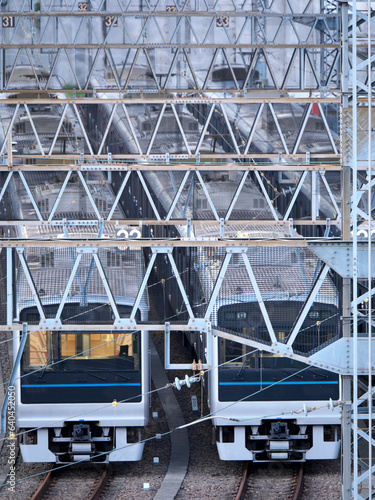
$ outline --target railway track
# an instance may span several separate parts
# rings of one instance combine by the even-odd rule
[[[280,463],[276,464],[262,464],[256,467],[245,462],[242,478],[237,492],[235,496],[235,500],[302,500],[304,484],[304,470],[303,463],[297,466],[293,465]],[[278,467],[273,470],[276,465]]]
[[[74,487],[80,489],[80,498],[84,498],[87,500],[99,500],[112,474],[112,466],[106,466],[94,479],[94,485],[87,485],[87,474],[84,481],[80,477],[72,478],[68,478],[68,488],[67,483],[66,476],[62,474],[53,468],[46,474],[43,481],[33,496],[31,500],[46,500],[50,498],[63,498],[74,497],[74,494],[67,495],[67,490],[74,480]],[[83,485],[76,484],[81,481]],[[80,473],[82,476],[82,471]]]
[[[98,479],[93,489],[90,493],[87,499],[88,500],[99,500],[112,474],[113,470],[111,466],[107,466],[103,469],[102,473]]]

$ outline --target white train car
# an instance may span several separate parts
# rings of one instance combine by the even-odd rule
[[[130,461],[141,460],[143,451],[142,430],[148,423],[150,378],[149,373],[148,331],[135,331],[131,318],[139,322],[147,321],[149,308],[147,290],[133,309],[144,270],[142,249],[129,249],[119,240],[119,247],[100,247],[96,250],[81,253],[78,248],[30,248],[14,255],[16,270],[14,312],[16,320],[39,329],[29,332],[21,362],[16,374],[16,423],[22,434],[21,451],[24,462],[43,462],[68,463],[83,460],[97,462]],[[25,238],[48,239],[64,237],[62,226],[44,226],[19,227]],[[84,229],[69,224],[64,235],[70,238],[96,238],[98,227],[90,226]],[[67,206],[62,203],[60,217],[79,218],[79,204],[72,204],[68,196]],[[17,219],[28,218],[30,206],[17,200],[12,206],[24,211],[15,215]],[[52,203],[57,194],[52,182],[43,192],[44,203]],[[53,323],[65,325],[82,325],[82,331],[53,329]],[[116,238],[116,229],[105,224],[101,238]],[[14,332],[14,353],[17,353],[20,342],[19,332]],[[70,195],[78,196],[81,190],[77,183],[72,183]],[[78,256],[80,261],[73,279],[71,275]],[[99,325],[114,325],[112,330],[102,330]],[[29,181],[33,182],[32,176],[44,175],[32,172]],[[106,198],[109,204],[111,200],[107,192]]]

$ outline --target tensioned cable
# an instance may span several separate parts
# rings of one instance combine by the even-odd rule
[[[83,354],[112,343],[118,341],[116,340],[122,339],[130,335],[137,333],[141,333],[141,330],[133,330],[132,332],[128,332],[121,336],[104,343],[98,346],[87,349],[88,350],[81,351],[73,355],[52,363],[44,365],[44,366],[33,371],[16,378],[15,380],[18,380],[27,376],[38,372],[43,371],[47,368],[51,367],[70,359],[74,358]],[[176,314],[166,318],[165,321],[167,321],[178,316],[184,312],[184,309]],[[0,344],[3,343],[13,341],[13,338],[0,342]],[[198,307],[203,304],[197,304],[191,307],[194,309]],[[0,386],[4,385],[9,384],[9,380],[0,384]],[[86,313],[96,309],[97,308],[92,309],[86,312]],[[65,333],[63,332],[50,332],[53,333]],[[106,303],[102,306],[107,305]]]
[[[115,402],[120,403],[125,403],[131,401],[132,399],[149,395],[164,389],[172,387],[174,383],[168,383],[166,386],[156,389],[122,400]],[[111,402],[94,409],[90,410],[74,415],[67,417],[70,419],[87,415],[104,409],[113,406],[113,402]],[[215,368],[218,368],[224,365],[232,362],[242,358],[258,351],[260,349],[256,349],[252,351],[239,356],[238,357],[206,370],[204,371],[207,372]],[[38,427],[32,428],[14,435],[15,437],[23,435],[36,430],[44,428],[42,425]],[[60,420],[60,419],[53,422],[55,424],[62,422],[64,419]],[[1,439],[0,438],[0,442],[9,438],[5,437]],[[113,340],[106,344],[113,342]],[[101,345],[96,347],[103,347]],[[44,370],[45,366],[41,369]],[[132,334],[126,334],[127,336]],[[93,348],[92,350],[97,348]],[[18,378],[22,378],[22,376]]]
[[[160,433],[154,436],[147,438],[136,443],[131,443],[119,448],[115,448],[113,451],[124,449],[139,444],[143,444],[154,439],[171,434],[173,432],[180,429],[197,424],[210,419],[212,415],[216,413],[243,401],[260,393],[278,384],[283,382],[296,375],[312,367],[308,366],[302,369],[297,372],[282,379],[269,386],[265,387],[254,393],[231,403],[223,408],[187,424],[184,424],[166,432],[161,434]],[[253,417],[253,418],[237,420],[238,419],[229,419],[232,421],[242,422],[243,421],[248,421],[260,418],[262,419],[280,416],[280,413],[273,414]],[[58,466],[54,470],[58,470],[64,468],[84,462],[89,463],[86,459]],[[45,471],[35,474],[16,480],[18,482],[48,473],[49,471]],[[287,412],[283,412],[282,415],[300,413],[305,410],[299,408]],[[100,457],[109,453],[107,452],[103,452],[91,457],[91,459]],[[310,411],[314,411],[322,408],[326,406],[316,407],[310,408]],[[4,483],[1,487],[5,486],[9,483]],[[217,417],[220,418],[229,418],[227,417]],[[163,389],[168,388],[166,387],[162,388]]]

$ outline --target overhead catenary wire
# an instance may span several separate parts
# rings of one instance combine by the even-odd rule
[[[131,443],[115,449],[117,450],[124,449],[138,444],[142,444],[160,437],[166,436],[178,430],[212,419],[212,413],[186,424],[174,428],[164,433],[160,433],[135,443]],[[239,400],[233,402],[222,409],[217,411],[221,411],[229,407],[239,403],[246,399],[266,390],[273,386],[282,382],[295,375],[294,373],[276,382],[270,386],[265,387],[253,394]],[[252,418],[239,420],[226,417],[218,417],[238,422],[249,421],[260,418],[261,419],[270,418],[280,416],[280,412],[276,414],[273,414],[258,416]],[[83,459],[68,464],[64,464],[54,469],[54,471],[75,465],[85,462],[88,463],[87,459]],[[35,474],[16,480],[16,482],[22,481],[48,473],[50,471],[44,471],[39,473]],[[306,410],[303,408],[295,408],[297,409],[282,413],[283,415],[300,413]],[[331,405],[329,403],[323,406],[310,408],[309,411],[314,411]],[[91,457],[91,459],[96,458],[108,454],[108,452],[102,452]],[[309,366],[297,372],[298,374],[310,368]],[[157,390],[165,389],[172,386],[170,383],[169,385]],[[7,485],[5,482],[0,488]],[[339,401],[334,404],[338,405]]]
[[[173,383],[170,383],[160,388],[149,391],[136,396],[117,401],[117,403],[125,403],[134,399],[134,397],[145,396],[150,395],[161,390],[169,388],[173,386]],[[69,418],[83,417],[91,413],[94,413],[101,410],[112,406],[112,402],[101,406],[92,410],[88,410],[75,415],[71,415]],[[218,367],[222,366],[229,363],[242,358],[254,352],[258,351],[258,348],[256,350],[246,353],[235,358],[229,361],[223,363],[217,366]],[[31,428],[25,431],[15,434],[15,437],[20,436],[29,432],[44,428],[40,425],[39,427]],[[119,339],[114,339],[110,341],[96,347],[88,350],[94,350]],[[55,421],[52,423],[57,424],[64,421],[61,419]],[[31,372],[30,374],[26,374],[18,378],[22,378],[36,372]],[[75,357],[84,353],[88,351],[81,351],[83,352],[71,357]],[[35,371],[45,370],[46,366]],[[216,367],[212,367],[211,369],[207,369],[206,372],[208,372]],[[128,333],[123,336],[124,337],[132,334]],[[0,442],[5,440],[8,438],[4,437]],[[54,363],[55,366],[58,362]],[[1,385],[7,384],[6,382]],[[69,358],[65,358],[63,361]]]
[[[37,372],[45,370],[47,368],[67,360],[67,359],[71,359],[106,345],[115,342],[119,339],[124,338],[135,333],[139,332],[139,330],[133,331],[135,332],[125,334],[120,337],[111,340],[93,348],[88,349],[75,354],[75,355],[68,357],[63,360],[57,361],[53,363],[45,365],[42,367],[29,373],[22,375],[16,379],[22,378]],[[256,349],[229,361],[205,370],[205,373],[210,371],[214,369],[241,358],[260,350]],[[75,415],[80,416],[93,412],[98,411],[103,408],[107,407],[111,405],[111,402],[99,408],[90,411],[83,414]],[[165,319],[165,321],[177,316],[183,312],[182,310],[176,314]],[[129,398],[118,402],[125,402],[129,401],[134,398]],[[142,393],[142,396],[149,394],[156,391],[150,391],[146,393]],[[193,306],[193,308],[201,306],[201,304],[197,304]],[[5,386],[9,381],[1,383]],[[28,431],[32,430],[36,430],[39,428],[35,428]],[[24,433],[20,433],[16,435],[20,435]],[[56,423],[61,421],[59,419]],[[169,278],[172,279],[173,275]],[[158,390],[164,389],[163,387]],[[160,284],[163,281],[159,281]],[[69,418],[74,418],[73,416]],[[150,286],[154,286],[155,284]],[[306,369],[310,367],[306,367]],[[313,327],[314,325],[310,326]]]
[[[98,306],[83,312],[62,320],[62,322],[65,322],[75,318],[81,315],[90,313],[95,310],[99,309],[108,305],[108,303],[106,302]],[[148,289],[155,286],[162,284],[163,280],[160,280],[147,286]],[[181,311],[165,319],[167,321],[178,316],[185,311]],[[0,345],[6,343],[14,341],[12,336],[11,338],[1,341],[0,340]],[[174,279],[176,275],[172,275],[164,280],[164,282]],[[94,348],[93,349],[104,346],[114,341],[112,340]],[[92,349],[88,349],[79,353],[71,357],[74,357],[89,351]],[[179,273],[180,278],[183,274],[188,272],[188,268]],[[40,369],[36,370],[37,371],[42,370],[52,365],[51,363],[50,365],[46,365]],[[1,383],[0,386],[5,385],[10,382],[8,381]],[[192,308],[196,308],[202,304],[197,304],[192,306]],[[29,262],[38,261],[39,257],[34,259]],[[6,276],[2,277],[4,278],[0,278],[0,282],[6,278]],[[32,372],[23,376],[25,376],[36,372]],[[140,332],[138,330],[132,333]],[[55,362],[52,364],[56,364],[60,362]],[[71,358],[63,358],[66,360]],[[21,332],[18,336],[21,337]],[[123,338],[122,336],[117,338]],[[5,303],[0,305],[5,305]]]
[[[212,419],[213,415],[248,399],[280,383],[313,367],[308,366],[270,385],[265,387],[254,393],[245,397],[230,403],[224,407],[203,417],[204,420]],[[203,374],[229,363],[249,355],[260,350],[256,349],[231,360],[205,370],[202,370]],[[71,416],[69,418],[81,417],[91,413],[113,406],[113,402],[112,402],[101,406],[101,407]],[[176,385],[174,383],[170,383],[164,386],[141,394],[141,396],[149,395],[165,389],[171,388]],[[29,432],[44,428],[40,426],[15,434],[14,437],[20,436]],[[290,412],[281,413],[282,415],[305,411],[304,407],[303,409],[294,410]],[[117,401],[115,403],[126,403],[135,397]],[[249,419],[238,420],[230,417],[230,420],[239,422],[253,420]],[[202,421],[200,418],[192,423],[186,425],[188,426]],[[56,424],[61,422],[64,420],[57,420],[52,423]],[[4,437],[0,442],[10,438]],[[315,408],[314,406],[314,410],[318,409],[323,407]],[[219,417],[217,418],[227,418],[229,417]],[[267,417],[271,417],[275,415],[270,415]],[[176,429],[183,428],[181,427],[177,427]],[[261,418],[265,418],[268,416],[264,416]]]
[[[84,351],[68,358],[66,358],[63,360],[69,359],[84,353],[93,350],[91,349]],[[81,313],[64,320],[65,321],[73,319],[77,317],[81,314],[86,314],[87,312],[86,310],[85,313]],[[168,318],[166,319],[170,319],[177,316],[183,312],[183,310],[181,311],[175,315]],[[46,365],[39,370],[34,370],[37,371],[43,370],[52,365]],[[107,304],[102,305],[92,309],[93,310],[97,309],[101,307],[103,307]],[[225,138],[220,134],[225,141],[229,144],[229,142],[225,140]],[[166,279],[171,279],[175,277],[173,276],[172,276]],[[118,339],[116,339],[106,343],[110,343]],[[221,365],[218,365],[219,367],[227,363],[222,363]],[[145,393],[145,394],[149,394],[155,391],[150,391],[149,393]],[[153,284],[149,286],[155,286],[157,283]],[[246,356],[251,353],[247,353],[243,356]],[[157,390],[160,390],[166,388],[164,387],[159,389]],[[183,271],[179,274],[181,274],[187,271]],[[212,367],[210,370],[214,369],[216,367]],[[55,365],[59,362],[55,362],[57,363],[52,363]],[[26,376],[30,374],[26,374],[22,376]],[[9,339],[9,341],[11,340],[13,339]],[[36,372],[32,372],[30,373],[34,373]],[[242,357],[241,355],[239,358]],[[308,366],[306,369],[309,368]],[[119,337],[122,338],[124,337]],[[3,341],[6,342],[8,341]],[[104,345],[106,344],[101,344]],[[251,351],[254,352],[256,351]],[[128,400],[123,400],[126,401]]]

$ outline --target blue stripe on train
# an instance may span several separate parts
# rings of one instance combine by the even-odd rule
[[[27,385],[25,384],[21,386],[24,388],[34,388],[55,387],[102,387],[123,386],[141,386],[141,384],[139,383],[118,383],[114,384],[108,383],[110,384],[43,384]]]
[[[219,385],[259,385],[257,386],[264,385],[270,385],[274,384],[281,385],[310,385],[315,384],[313,385],[330,384],[337,384],[340,382],[336,381],[323,381],[317,382],[319,381],[293,382],[276,382],[278,381],[270,382],[266,382],[262,381],[264,382],[219,382]]]

